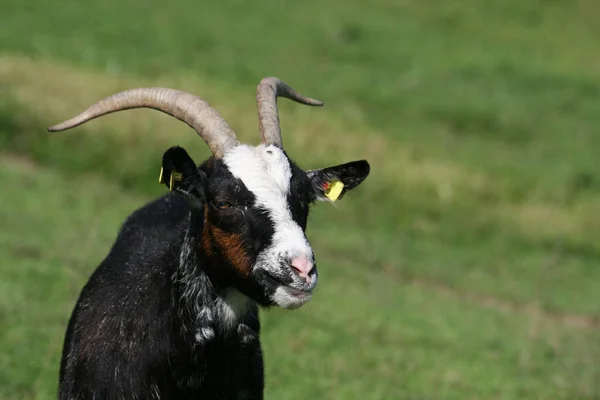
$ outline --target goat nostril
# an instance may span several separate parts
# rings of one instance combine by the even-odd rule
[[[314,263],[306,257],[297,257],[289,260],[289,264],[295,271],[299,276],[309,281],[311,273],[314,269]]]

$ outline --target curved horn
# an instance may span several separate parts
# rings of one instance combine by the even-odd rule
[[[277,97],[284,97],[295,101],[302,104],[314,106],[322,106],[324,102],[306,97],[298,93],[281,80],[275,77],[268,77],[261,80],[258,86],[256,95],[259,118],[259,128],[262,144],[272,144],[277,146],[283,148],[281,133],[278,116]]]
[[[219,113],[206,102],[200,98],[191,94],[176,90],[164,88],[138,88],[120,92],[105,98],[94,104],[80,114],[68,120],[49,128],[50,132],[66,130],[75,127],[95,118],[118,111],[137,108],[151,108],[165,113],[178,119],[193,128],[204,140],[216,158],[221,158],[227,149],[238,144],[235,133],[231,129]]]

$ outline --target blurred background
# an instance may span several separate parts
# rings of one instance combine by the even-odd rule
[[[136,110],[110,115],[68,132],[49,134],[45,128],[70,117],[108,94],[139,86],[167,86],[203,96],[223,115],[244,142],[259,143],[254,89],[263,76],[276,75],[304,94],[325,101],[325,108],[310,108],[280,99],[280,118],[287,152],[304,168],[317,168],[365,158],[371,163],[371,177],[337,204],[314,206],[308,230],[320,268],[320,288],[310,304],[295,312],[275,310],[263,313],[267,399],[600,399],[600,172],[597,156],[600,145],[600,3],[593,0],[387,0],[357,1],[224,0],[219,2],[134,0],[2,0],[0,12],[0,399],[54,399],[65,327],[81,287],[112,245],[119,227],[129,213],[166,190],[157,181],[163,152],[172,145],[184,145],[198,162],[210,155],[203,142],[184,124],[152,110]]]

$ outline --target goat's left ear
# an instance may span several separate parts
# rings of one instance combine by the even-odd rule
[[[370,170],[370,166],[366,160],[360,160],[326,168],[306,171],[314,189],[316,200],[327,201],[335,201],[343,198],[344,194],[353,189],[363,182],[369,174]]]

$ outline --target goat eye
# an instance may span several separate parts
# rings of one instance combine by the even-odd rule
[[[224,201],[220,201],[215,204],[215,207],[220,210],[225,210],[231,207],[232,205],[231,203]]]

